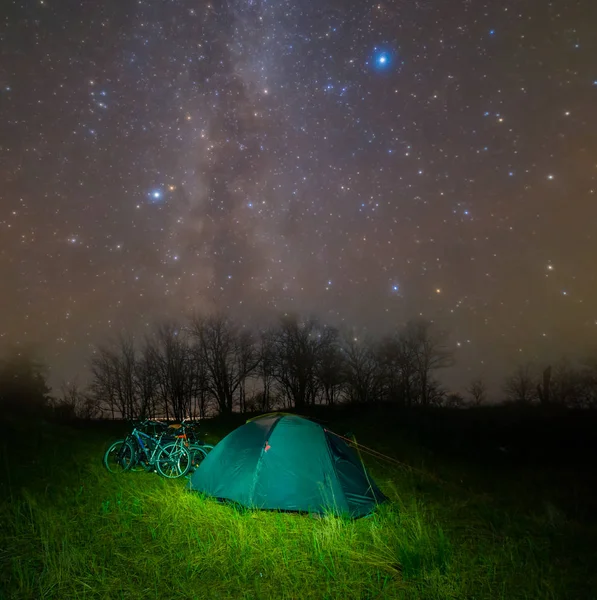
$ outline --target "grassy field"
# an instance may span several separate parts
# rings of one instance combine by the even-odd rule
[[[262,599],[472,599],[597,599],[597,528],[589,493],[594,467],[568,464],[537,467],[533,460],[511,459],[514,444],[499,448],[485,436],[476,441],[439,420],[417,427],[375,413],[363,418],[345,413],[330,417],[335,430],[342,433],[350,428],[361,442],[389,454],[417,470],[364,456],[371,472],[391,501],[370,517],[355,521],[268,512],[242,512],[185,490],[185,481],[168,481],[148,473],[110,474],[102,468],[101,457],[109,442],[121,433],[113,426],[61,426],[46,423],[31,427],[20,421],[4,428],[2,447],[0,514],[0,598],[12,599]],[[235,425],[215,422],[205,424],[213,443]]]

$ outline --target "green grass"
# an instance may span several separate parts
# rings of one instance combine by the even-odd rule
[[[392,502],[379,508],[373,516],[355,521],[271,512],[241,511],[185,490],[185,481],[170,481],[142,472],[114,476],[103,470],[101,454],[115,435],[109,432],[47,425],[32,432],[23,428],[4,437],[1,470],[3,484],[0,508],[0,599],[225,599],[425,599],[579,599],[596,597],[595,524],[579,523],[548,498],[529,511],[512,502],[511,496],[468,489],[458,479],[446,481],[435,466],[426,474],[375,460],[369,463],[371,472]],[[466,473],[465,467],[445,465],[445,473]],[[393,438],[389,435],[378,444],[390,452]],[[510,482],[502,475],[506,490],[517,489],[518,478]],[[413,456],[420,457],[420,449],[412,448]]]

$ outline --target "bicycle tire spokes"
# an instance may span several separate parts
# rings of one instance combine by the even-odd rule
[[[161,475],[168,478],[177,478],[186,474],[191,466],[190,454],[183,446],[178,443],[172,443],[164,445],[157,459],[157,468]]]
[[[130,469],[134,461],[134,450],[126,440],[118,440],[111,445],[105,453],[103,461],[106,468],[109,472],[114,473],[124,472]]]

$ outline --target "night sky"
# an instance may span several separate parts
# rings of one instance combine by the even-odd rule
[[[517,363],[585,353],[597,340],[597,9],[594,0],[364,2],[351,0],[107,1],[39,0],[3,2],[0,28],[0,345],[34,344],[51,367],[53,383],[84,372],[92,348],[123,328],[140,335],[161,318],[182,318],[192,310],[226,309],[253,327],[286,310],[313,313],[332,325],[365,327],[375,336],[419,314],[448,330],[457,365],[450,376],[456,386],[480,374],[497,380]]]

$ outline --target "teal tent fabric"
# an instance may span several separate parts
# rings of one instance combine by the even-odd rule
[[[378,503],[383,502],[386,498],[365,470],[355,451],[340,438],[316,423],[300,416],[285,414],[272,414],[250,421],[230,433],[215,446],[191,477],[190,488],[218,499],[232,501],[251,508],[320,513],[331,513],[360,517],[370,513]]]

